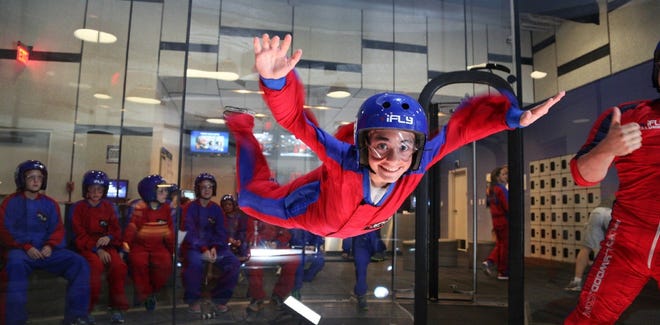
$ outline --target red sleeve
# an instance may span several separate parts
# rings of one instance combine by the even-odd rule
[[[433,148],[440,147],[440,149],[434,156],[433,162],[426,167],[429,168],[447,154],[464,145],[504,130],[510,130],[507,119],[510,119],[512,123],[518,123],[521,112],[518,108],[510,112],[511,103],[507,97],[503,95],[485,95],[472,98],[460,105],[452,115],[447,124],[438,135],[431,140],[427,148]],[[514,120],[518,117],[518,121]]]
[[[14,193],[5,198],[0,206],[0,241],[3,246],[10,248],[22,248],[25,250],[27,250],[33,246],[28,243],[25,244],[17,242],[7,227],[5,223],[6,219],[7,207],[11,199],[13,199],[18,193]]]

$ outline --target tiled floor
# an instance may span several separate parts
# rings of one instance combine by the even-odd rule
[[[355,299],[351,294],[354,281],[353,264],[342,260],[339,256],[328,256],[326,266],[313,282],[305,284],[302,290],[302,301],[322,316],[320,324],[366,325],[371,324],[413,324],[414,302],[412,294],[414,272],[403,268],[403,258],[397,258],[397,275],[394,280],[389,269],[392,259],[370,265],[369,287],[384,286],[395,294],[383,299],[369,296],[369,311],[357,312]],[[428,324],[507,324],[507,283],[477,272],[477,292],[472,297],[472,269],[468,267],[468,258],[459,254],[457,267],[440,267],[440,301],[428,303]],[[529,324],[560,324],[576,303],[577,293],[562,290],[572,277],[572,264],[530,259],[526,261],[525,270],[526,307]],[[189,314],[185,305],[177,298],[177,308],[173,311],[171,307],[172,290],[161,293],[158,310],[149,314],[140,306],[132,308],[126,315],[126,324],[299,324],[299,320],[289,313],[275,310],[274,306],[268,304],[257,314],[247,313],[246,281],[242,280],[236,289],[235,296],[230,303],[230,311],[210,320],[201,320],[198,315]],[[37,273],[37,278],[32,280],[29,308],[31,319],[30,324],[59,324],[61,319],[63,291],[66,284],[63,280],[56,279]],[[660,293],[655,282],[651,281],[617,324],[660,324]],[[99,306],[94,314],[98,324],[107,324],[110,317]],[[265,288],[268,292],[276,275],[272,271],[267,273]],[[182,291],[178,284],[174,295],[180,297]]]

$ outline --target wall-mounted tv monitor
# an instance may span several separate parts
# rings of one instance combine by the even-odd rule
[[[193,190],[185,190],[185,189],[181,191],[183,197],[185,197],[191,200],[194,200],[195,198],[195,194]]]
[[[128,180],[118,179],[112,179],[109,183],[107,197],[113,199],[127,199],[128,185],[129,184]]]
[[[210,131],[192,130],[190,134],[190,149],[192,153],[224,154],[229,153],[229,133],[225,131]]]

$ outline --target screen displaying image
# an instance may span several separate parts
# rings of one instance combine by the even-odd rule
[[[193,190],[182,190],[181,192],[183,197],[185,197],[191,200],[194,200],[195,198],[195,194]]]
[[[190,140],[191,152],[195,153],[228,154],[229,142],[229,132],[224,132],[206,131],[192,130]]]
[[[128,184],[128,180],[110,180],[108,190],[107,197],[110,198],[124,199],[127,198]]]

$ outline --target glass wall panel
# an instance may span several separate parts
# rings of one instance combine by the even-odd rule
[[[78,250],[72,242],[74,204],[84,198],[83,175],[90,170],[103,170],[111,182],[109,199],[116,209],[122,239],[115,243],[120,251],[135,210],[139,182],[149,175],[160,174],[164,184],[176,184],[181,197],[196,199],[195,178],[203,172],[213,175],[216,182],[214,202],[220,205],[223,195],[237,196],[237,147],[222,112],[240,107],[254,112],[254,131],[275,181],[284,185],[322,166],[316,152],[278,124],[264,101],[254,63],[253,37],[293,35],[292,48],[304,51],[295,73],[304,86],[305,110],[330,135],[341,126],[353,122],[362,102],[378,92],[401,92],[418,99],[428,82],[454,71],[477,70],[493,73],[508,82],[522,100],[521,107],[528,107],[564,89],[570,93],[547,118],[524,130],[524,229],[525,301],[530,323],[558,323],[574,308],[578,296],[562,289],[573,277],[573,262],[579,249],[582,224],[592,207],[612,201],[618,182],[612,171],[599,187],[587,190],[572,186],[569,168],[540,172],[539,167],[565,166],[586,138],[589,126],[606,107],[637,98],[653,97],[656,90],[648,85],[648,61],[658,39],[657,4],[652,1],[579,1],[575,3],[520,4],[519,36],[516,40],[509,1],[399,1],[237,0],[233,1],[123,0],[0,0],[0,98],[0,158],[0,198],[15,193],[14,170],[27,159],[40,160],[48,169],[46,194],[57,202],[66,233],[64,244]],[[456,149],[438,162],[432,171],[429,202],[419,203],[413,194],[379,233],[383,242],[373,241],[382,253],[344,251],[364,239],[325,238],[323,245],[292,243],[278,251],[300,263],[311,269],[318,253],[326,263],[313,280],[284,285],[281,299],[293,294],[326,319],[375,319],[381,322],[412,323],[416,302],[428,302],[432,311],[466,302],[476,306],[495,306],[494,315],[506,315],[510,283],[482,273],[482,263],[495,245],[486,194],[491,169],[508,163],[508,134],[504,131]],[[229,312],[217,315],[220,322],[275,321],[283,315],[270,300],[275,282],[288,272],[281,261],[256,256],[241,263],[238,282],[230,300],[212,299],[208,281],[199,299],[229,305]],[[154,294],[158,301],[154,312],[144,310],[147,297],[136,294],[135,272],[129,260],[124,292],[130,309],[123,315],[131,322],[180,323],[195,321],[202,316],[188,311],[196,298],[184,297],[180,251],[173,250],[164,257],[174,265]],[[66,281],[40,269],[29,275],[26,288],[5,277],[12,266],[4,264],[2,288],[19,286],[30,322],[58,322],[64,318]],[[467,98],[502,90],[471,82],[445,86],[430,97],[430,137],[440,133],[458,107]],[[421,206],[429,205],[429,237],[434,258],[415,255],[415,226]],[[104,274],[99,296],[90,312],[99,323],[109,321],[115,308]],[[416,257],[428,260],[429,297],[414,297]],[[365,298],[370,310],[359,310],[354,261],[368,260]],[[179,244],[187,234],[178,205],[168,203],[172,229],[164,234]],[[247,292],[255,271],[263,271],[264,303],[255,305]],[[637,321],[639,306],[653,297],[653,290],[642,290],[641,301],[624,316]],[[26,46],[30,58],[25,64],[16,59],[18,44]],[[6,252],[16,246],[11,237],[0,230],[0,239]],[[202,277],[216,284],[224,272],[203,270]],[[580,205],[570,200],[583,194],[593,201]],[[335,90],[347,91],[347,97],[328,96]],[[531,71],[546,76],[532,80]],[[551,277],[540,286],[537,277]],[[455,310],[441,310],[449,319]],[[514,45],[520,45],[519,57],[513,52]]]

